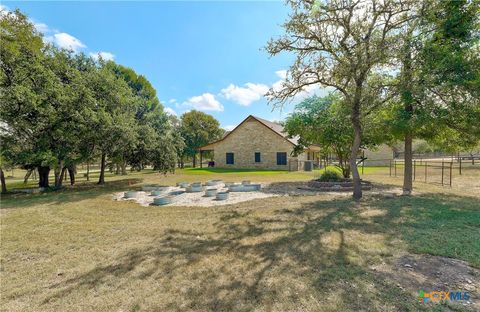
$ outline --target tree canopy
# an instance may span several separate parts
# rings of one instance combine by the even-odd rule
[[[220,138],[223,132],[218,121],[212,116],[196,110],[192,110],[183,114],[180,118],[181,120],[181,126],[180,130],[185,142],[184,155],[193,157],[193,166],[195,167],[198,148]]]
[[[379,114],[390,127],[384,128],[385,132],[405,142],[405,169],[404,192],[408,194],[411,190],[412,139],[417,137],[435,141],[450,150],[452,146],[463,147],[473,146],[478,143],[479,93],[479,5],[478,1],[456,0],[402,1],[383,1],[379,0],[351,1],[338,0],[320,1],[290,0],[291,13],[284,25],[285,34],[267,43],[267,51],[273,56],[283,52],[295,54],[295,59],[287,73],[287,78],[280,87],[276,86],[269,91],[270,102],[278,106],[292,100],[307,87],[314,85],[331,88],[341,95],[343,101],[349,109],[348,114],[354,135],[351,141],[350,163],[354,185],[353,197],[358,200],[362,195],[359,175],[356,164],[358,152],[367,137],[368,117]],[[316,128],[321,133],[323,128]]]
[[[350,110],[350,118],[354,133],[351,149],[350,165],[354,184],[353,196],[357,199],[362,197],[361,182],[357,167],[356,158],[362,144],[362,116],[373,110],[384,102],[387,86],[385,82],[390,73],[384,69],[390,65],[393,50],[389,47],[395,46],[400,29],[408,18],[409,1],[402,2],[373,0],[367,1],[345,1],[341,0],[321,1],[309,1],[293,0],[288,2],[292,10],[288,19],[283,26],[285,30],[284,35],[269,42],[266,48],[271,55],[276,55],[282,52],[294,52],[295,60],[288,70],[287,78],[280,88],[271,88],[269,95],[272,103],[282,105],[308,86],[318,84],[324,87],[331,87],[341,93]]]
[[[48,175],[52,168],[55,173],[55,187],[61,186],[65,170],[69,170],[72,184],[76,165],[83,162],[89,162],[99,158],[101,162],[100,184],[104,183],[105,169],[107,164],[120,166],[125,175],[125,166],[141,169],[148,165],[163,173],[174,171],[179,148],[183,149],[180,138],[174,133],[172,123],[157,98],[155,90],[147,79],[133,70],[110,61],[95,61],[81,53],[77,54],[45,43],[28,18],[18,10],[1,14],[0,77],[0,120],[2,147],[2,161],[31,170],[38,169],[41,187],[49,187]]]
[[[323,153],[333,153],[337,158],[338,162],[338,166],[341,170],[344,177],[349,179],[350,175],[350,165],[349,161],[351,153],[351,146],[354,136],[354,131],[349,119],[349,108],[344,102],[340,94],[331,93],[324,97],[313,96],[306,99],[296,105],[294,111],[285,119],[284,128],[290,137],[299,137],[297,149],[300,153],[309,145],[316,144],[320,146]],[[364,127],[367,130],[363,132],[362,148],[374,148],[378,145],[391,139],[388,134],[382,131],[385,127],[383,120],[376,115],[371,115],[363,119]]]

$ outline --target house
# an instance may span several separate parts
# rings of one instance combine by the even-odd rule
[[[366,158],[364,162],[364,166],[389,166],[394,159],[398,153],[398,149],[396,147],[392,147],[386,144],[381,144],[375,148],[369,149],[363,149],[362,156]]]
[[[289,138],[283,129],[282,125],[254,116],[250,115],[231,131],[227,133],[219,140],[206,145],[199,148],[201,160],[204,151],[213,152],[213,159],[216,167],[222,168],[267,169],[302,170],[306,161],[312,161],[318,164],[320,147],[314,145],[310,146],[297,156],[293,156],[294,149],[298,144],[298,138]]]

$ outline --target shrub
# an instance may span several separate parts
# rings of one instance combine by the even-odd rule
[[[342,181],[342,177],[341,176],[338,172],[330,170],[327,170],[322,174],[318,180],[318,181],[323,182],[335,182]]]

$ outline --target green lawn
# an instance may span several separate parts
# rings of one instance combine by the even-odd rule
[[[325,168],[315,170],[311,172],[280,170],[242,169],[216,168],[202,168],[193,168],[177,169],[175,175],[169,175],[159,178],[156,173],[150,170],[145,170],[141,172],[129,172],[128,177],[135,177],[139,176],[145,179],[147,175],[153,175],[156,183],[159,179],[168,183],[172,184],[172,181],[183,178],[187,181],[193,181],[190,179],[212,179],[217,178],[224,179],[231,179],[234,181],[240,181],[247,178],[256,181],[264,182],[279,181],[296,181],[305,180],[320,176],[324,172]],[[12,170],[6,173],[7,178],[6,181],[9,189],[13,189],[32,188],[37,186],[38,181],[30,178],[27,184],[22,183],[26,172],[25,170],[15,169],[12,177]],[[364,167],[364,174],[380,172],[388,172],[388,168],[382,167]],[[117,181],[125,178],[125,176],[116,175],[107,171],[106,176],[106,181]],[[80,184],[88,183],[84,175],[85,171],[80,170],[76,177],[76,182]],[[90,171],[90,183],[94,183],[98,180],[99,174],[98,170]],[[339,168],[335,166],[328,166],[326,169],[341,172]],[[52,169],[50,176],[50,184],[54,183],[54,174]],[[69,183],[68,177],[63,184],[68,185]],[[360,167],[360,173],[363,173]]]
[[[243,174],[245,173],[251,175],[272,175],[285,174],[289,172],[286,170],[272,170],[250,169],[244,169],[222,168],[187,168],[182,171],[186,174],[207,174],[207,175],[219,173],[233,174],[237,174],[239,173]]]
[[[387,198],[369,193],[358,203],[343,195],[332,195],[275,197],[226,206],[208,207],[142,207],[130,202],[114,202],[111,198],[112,192],[137,187],[142,184],[155,183],[171,185],[178,181],[203,181],[216,178],[235,181],[247,180],[268,182],[309,180],[314,173],[271,171],[245,171],[225,172],[205,168],[180,170],[176,175],[163,176],[152,172],[135,173],[125,177],[109,177],[107,186],[99,187],[81,182],[80,186],[50,193],[27,195],[5,195],[1,201],[1,310],[6,311],[135,311],[140,310],[155,311],[299,311],[382,311],[463,310],[458,306],[426,306],[419,303],[416,296],[420,286],[404,285],[400,274],[406,270],[396,262],[406,255],[431,254],[464,260],[475,268],[480,268],[480,208],[477,197],[464,196],[456,190],[421,184],[415,184],[421,194],[410,197]],[[373,174],[366,176],[381,183],[381,188],[395,188],[401,181]],[[388,268],[383,271],[378,266]]]
[[[106,181],[116,181],[124,179],[141,178],[144,182],[160,183],[172,185],[179,181],[185,181],[190,182],[199,180],[218,179],[237,181],[241,181],[247,179],[254,181],[268,182],[279,181],[297,181],[310,179],[321,174],[322,170],[317,170],[310,172],[304,172],[300,171],[294,172],[290,172],[286,170],[266,170],[207,168],[186,168],[184,169],[177,169],[174,174],[161,175],[149,169],[141,172],[134,171],[128,173],[128,176],[116,175],[107,171],[105,175]],[[38,181],[31,178],[26,185],[22,182],[26,172],[15,168],[13,177],[7,174],[6,184],[9,189],[33,188],[37,187]],[[98,181],[99,171],[90,172],[90,182],[87,181],[82,170],[76,176],[76,183],[80,185],[88,184],[93,185]],[[53,170],[51,171],[49,179],[52,186],[54,182]],[[69,185],[68,176],[64,183],[65,187]],[[7,172],[11,175],[11,171]]]

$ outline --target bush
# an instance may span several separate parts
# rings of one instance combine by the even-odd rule
[[[342,181],[343,179],[339,173],[335,171],[329,170],[327,170],[322,174],[318,180],[318,181],[323,182],[335,182]]]

